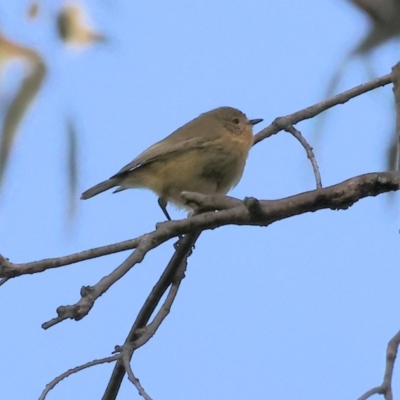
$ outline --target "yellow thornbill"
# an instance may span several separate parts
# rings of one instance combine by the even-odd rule
[[[88,199],[104,191],[117,186],[116,192],[131,188],[146,188],[151,190],[159,196],[159,204],[167,218],[170,219],[165,206],[170,202],[180,207],[185,207],[184,200],[180,194],[184,191],[198,192],[205,194],[225,194],[238,183],[242,176],[249,151],[253,144],[253,126],[263,119],[255,119],[249,120],[244,113],[234,108],[228,107],[221,107],[202,114],[143,152],[109,179],[94,186],[83,193],[80,199]]]

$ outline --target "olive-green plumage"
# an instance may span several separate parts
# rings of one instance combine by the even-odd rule
[[[81,199],[87,199],[113,187],[118,186],[116,192],[130,188],[148,188],[159,196],[160,205],[170,202],[184,208],[184,201],[181,196],[181,192],[186,191],[198,192],[206,194],[225,194],[238,183],[242,175],[247,157],[253,142],[252,126],[263,120],[250,120],[239,110],[229,107],[221,107],[205,113],[178,129],[170,135],[146,150],[109,179],[89,189],[82,194]]]

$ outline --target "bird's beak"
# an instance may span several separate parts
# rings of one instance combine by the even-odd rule
[[[263,121],[263,119],[258,118],[260,119],[255,119],[249,120],[249,123],[254,126],[255,125]]]

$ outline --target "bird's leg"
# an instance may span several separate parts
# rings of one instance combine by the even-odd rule
[[[165,198],[161,197],[158,198],[158,203],[163,212],[169,222],[170,221],[172,220],[168,212],[166,207],[167,203],[167,201]],[[175,244],[174,242],[174,247],[176,250],[179,246],[181,239],[182,241],[183,236],[179,234],[179,238],[177,242]]]
[[[168,212],[166,207],[167,203],[166,199],[162,197],[159,197],[158,199],[158,203],[163,212],[166,217],[168,221],[171,221],[171,218]]]

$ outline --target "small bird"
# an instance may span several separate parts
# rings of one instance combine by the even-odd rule
[[[94,186],[83,193],[80,199],[87,199],[111,188],[119,186],[113,193],[130,188],[148,188],[159,196],[158,203],[169,221],[170,219],[166,206],[169,201],[179,207],[188,208],[181,194],[183,191],[198,192],[204,194],[225,194],[238,183],[241,178],[249,151],[253,144],[253,126],[264,119],[255,119],[249,120],[244,113],[234,108],[228,107],[221,107],[204,113],[175,131],[164,139],[156,143],[143,152],[109,179]]]

